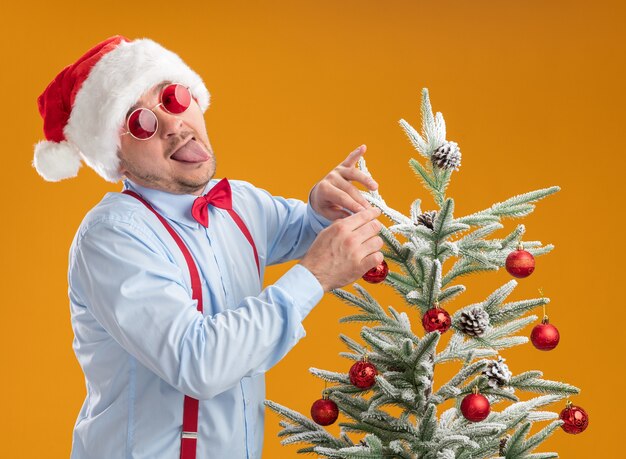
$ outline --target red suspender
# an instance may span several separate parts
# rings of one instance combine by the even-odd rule
[[[124,190],[123,193],[131,196],[137,199],[145,205],[149,210],[153,212],[169,233],[173,238],[181,251],[187,263],[190,275],[192,288],[192,298],[197,300],[197,310],[202,313],[203,311],[201,283],[197,267],[188,249],[182,239],[160,214],[145,200],[138,194],[130,190]],[[199,401],[189,396],[185,396],[183,410],[183,422],[181,440],[181,448],[180,459],[195,459],[197,442],[198,421]],[[255,256],[256,265],[260,276],[260,268],[257,250],[251,234],[243,221],[237,213],[232,209],[226,209],[251,245]]]
[[[256,247],[253,239],[251,234],[243,221],[240,217],[235,211],[234,209],[226,209],[246,238],[251,245],[253,250],[258,272],[260,277],[260,268],[259,259]]]

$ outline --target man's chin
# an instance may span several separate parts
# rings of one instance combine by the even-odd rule
[[[206,186],[213,177],[215,171],[213,167],[211,169],[195,177],[188,175],[180,177],[176,180],[177,187],[184,193],[191,194],[195,194],[204,190]]]

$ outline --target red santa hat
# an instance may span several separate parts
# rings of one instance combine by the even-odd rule
[[[105,179],[112,182],[120,181],[118,150],[120,131],[125,122],[126,113],[146,91],[165,80],[187,85],[203,112],[209,107],[210,95],[201,78],[184,63],[179,56],[148,39],[129,40],[121,36],[114,36],[96,45],[74,63],[63,69],[38,98],[38,108],[44,122],[44,133],[46,140],[36,144],[33,164],[39,174],[47,181],[57,181],[76,176],[83,161]]]

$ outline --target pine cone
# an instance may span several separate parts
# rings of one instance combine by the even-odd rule
[[[488,385],[493,388],[498,388],[507,385],[510,381],[512,374],[508,367],[505,363],[505,359],[499,356],[499,360],[490,362],[487,369],[482,373],[488,377]]]
[[[474,307],[468,312],[461,312],[460,324],[461,330],[468,335],[476,337],[483,334],[489,325],[489,314],[480,307]]]
[[[499,449],[499,454],[500,456],[504,456],[505,454],[505,448],[507,443],[511,437],[511,435],[508,435],[508,434],[500,440]]]
[[[432,230],[434,228],[433,224],[437,214],[437,211],[428,211],[421,214],[421,215],[417,217],[417,224],[421,224],[427,227]]]
[[[461,153],[457,143],[452,141],[446,141],[432,154],[431,159],[433,164],[442,169],[451,169],[458,170],[461,164]]]

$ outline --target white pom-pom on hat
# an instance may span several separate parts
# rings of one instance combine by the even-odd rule
[[[47,181],[55,182],[76,176],[81,166],[81,160],[79,151],[67,141],[58,142],[48,141],[40,141],[35,146],[33,165],[39,174]]]

